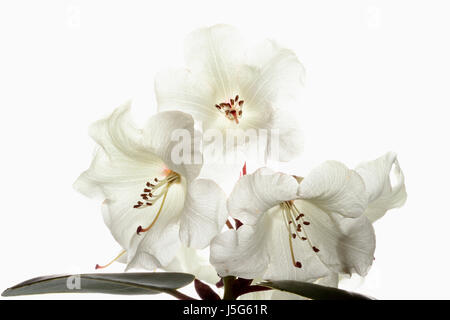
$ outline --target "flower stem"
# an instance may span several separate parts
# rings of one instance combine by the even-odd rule
[[[228,276],[223,278],[224,288],[224,293],[223,300],[236,300],[236,297],[233,291],[233,285],[235,281],[236,278],[233,276]]]

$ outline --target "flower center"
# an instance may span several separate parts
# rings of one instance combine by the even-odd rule
[[[146,186],[140,196],[143,201],[139,200],[136,205],[132,207],[136,209],[141,209],[146,208],[153,205],[157,201],[162,198],[161,204],[154,218],[147,228],[143,228],[142,226],[138,226],[137,231],[138,236],[142,232],[146,232],[150,230],[156,222],[161,213],[163,209],[170,186],[174,183],[179,182],[181,178],[179,174],[175,172],[169,170],[166,177],[161,179],[155,178],[151,181],[146,182]]]
[[[280,204],[282,211],[284,222],[289,235],[289,243],[292,262],[293,266],[301,269],[302,265],[300,261],[296,260],[294,251],[293,246],[293,241],[307,241],[312,250],[316,253],[320,251],[317,247],[313,245],[311,241],[307,235],[307,231],[305,230],[311,223],[305,220],[305,214],[299,211],[299,210],[295,205],[294,201],[287,201]]]
[[[140,194],[141,200],[137,201],[133,208],[138,209],[142,209],[151,206],[158,200],[162,198],[161,204],[159,209],[154,218],[148,227],[144,228],[141,226],[138,227],[136,231],[138,235],[142,232],[146,232],[151,229],[156,222],[161,213],[163,209],[164,204],[166,200],[167,194],[171,185],[182,180],[179,174],[168,169],[163,172],[167,175],[161,179],[155,178],[151,181],[147,181],[144,189],[142,194]],[[126,253],[126,250],[123,250],[120,254],[111,261],[105,265],[101,265],[97,264],[94,269],[102,269],[108,267],[116,261]]]
[[[224,113],[225,117],[231,120],[236,122],[236,124],[239,124],[239,120],[242,116],[242,110],[244,102],[244,100],[240,100],[238,95],[236,95],[234,99],[230,99],[229,102],[220,103],[215,105],[215,106],[220,112]]]

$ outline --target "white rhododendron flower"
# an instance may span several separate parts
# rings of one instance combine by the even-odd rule
[[[180,157],[188,160],[173,159],[172,151],[177,142],[170,139],[174,130],[185,130],[194,138],[194,121],[190,115],[176,111],[161,112],[151,117],[143,129],[136,128],[130,118],[130,106],[127,104],[115,110],[109,117],[93,124],[90,129],[90,135],[100,145],[89,169],[82,174],[75,183],[74,187],[87,196],[99,196],[104,200],[102,209],[105,223],[118,243],[126,250],[127,268],[138,267],[149,269],[167,266],[175,258],[180,246],[180,241],[189,247],[203,248],[209,245],[211,239],[222,229],[227,217],[225,194],[213,181],[197,178],[201,165],[194,163],[195,158],[201,157],[196,150],[193,138],[190,146],[182,149]]]
[[[304,178],[296,177],[262,168],[250,175],[242,177],[236,185],[228,200],[228,209],[231,216],[241,221],[244,225],[237,230],[229,230],[217,236],[211,243],[211,255],[210,260],[220,275],[233,275],[249,279],[292,280],[311,281],[327,276],[334,272],[350,274],[355,272],[364,276],[374,260],[375,238],[373,226],[363,214],[367,207],[367,197],[363,180],[357,173],[339,162],[329,161],[319,166]]]
[[[204,132],[210,129],[220,130],[223,134],[228,128],[238,135],[245,135],[247,130],[254,129],[258,134],[262,128],[269,131],[264,149],[265,153],[277,158],[276,160],[287,161],[298,155],[302,148],[298,124],[293,121],[291,113],[298,110],[298,94],[304,78],[304,68],[292,51],[282,48],[272,41],[266,41],[252,49],[233,27],[225,25],[216,25],[212,27],[199,29],[188,36],[185,43],[185,57],[186,69],[178,69],[161,72],[154,81],[159,110],[180,110],[192,114],[195,119],[202,122]],[[276,131],[276,136],[270,135]]]
[[[400,207],[406,202],[407,196],[403,173],[398,162],[396,154],[392,152],[389,152],[384,155],[374,160],[359,164],[355,169],[364,180],[369,200],[369,205],[365,213],[371,222],[374,222],[383,216],[388,210]],[[391,173],[393,180],[391,179]]]
[[[369,202],[364,214],[372,223],[382,217],[389,210],[401,207],[406,202],[407,196],[403,172],[400,167],[396,154],[392,152],[389,152],[384,155],[374,160],[361,163],[355,169],[360,175],[364,181]],[[251,293],[241,297],[244,299],[299,299],[299,296],[293,294],[276,291],[267,291]],[[339,281],[339,277],[338,273],[332,273],[328,276],[320,279],[315,283],[333,287],[338,287]],[[393,182],[391,178],[392,173]]]

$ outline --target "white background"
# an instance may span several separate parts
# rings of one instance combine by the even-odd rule
[[[59,1],[2,1],[0,5],[0,137],[1,141],[0,174],[1,219],[0,224],[0,291],[33,276],[57,273],[92,272],[95,264],[106,262],[120,250],[103,223],[97,203],[78,194],[72,189],[72,183],[89,164],[94,146],[87,133],[88,124],[108,114],[128,98],[133,98],[137,122],[155,111],[153,80],[155,73],[162,68],[182,65],[182,48],[185,35],[198,27],[222,23],[234,24],[252,38],[272,38],[296,52],[308,72],[302,101],[297,114],[306,136],[305,153],[291,167],[294,174],[305,175],[310,168],[328,159],[341,160],[349,166],[377,157],[390,150],[397,152],[405,175],[409,197],[404,207],[390,212],[376,224],[377,241],[376,260],[366,280],[354,279],[343,286],[382,299],[448,299],[450,259],[449,254],[449,128],[450,86],[449,7],[446,1],[176,1]],[[111,298],[97,295],[47,295],[36,298]],[[122,271],[123,265],[115,264],[108,271]]]

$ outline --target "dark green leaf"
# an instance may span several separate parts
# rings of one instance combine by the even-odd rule
[[[156,273],[105,273],[70,275],[57,275],[34,278],[21,283],[4,291],[1,296],[12,296],[51,293],[100,293],[113,294],[136,295],[166,293],[173,294],[176,289],[183,287],[190,283],[194,280],[194,276],[189,274],[179,273]]]
[[[356,293],[336,288],[314,284],[312,283],[296,281],[290,281],[286,280],[284,281],[269,281],[260,283],[260,285],[300,295],[306,298],[317,300],[372,300],[372,298]]]

